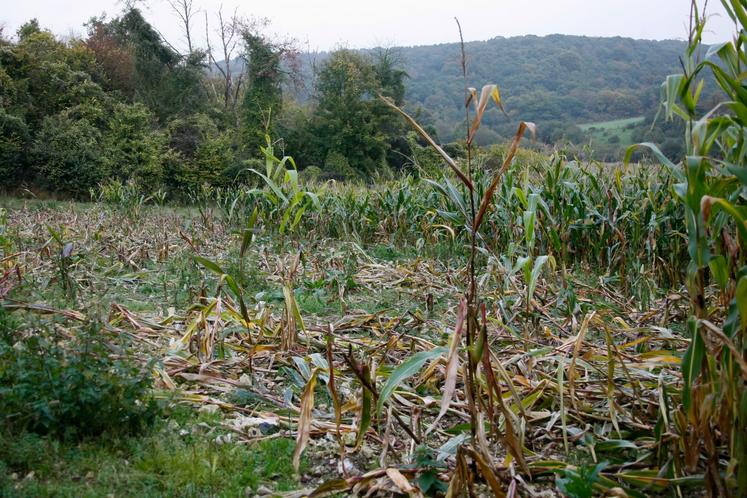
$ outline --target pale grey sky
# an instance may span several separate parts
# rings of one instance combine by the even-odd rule
[[[268,18],[271,22],[270,32],[298,40],[302,48],[325,50],[341,45],[353,48],[441,43],[457,41],[458,36],[453,19],[457,15],[462,23],[466,40],[483,40],[498,36],[511,36],[529,34],[543,35],[556,33],[595,36],[621,36],[649,39],[686,39],[690,0],[417,0],[377,0],[371,1],[337,0],[266,0],[255,2],[236,0],[194,0],[194,5],[208,12],[212,18],[222,3],[224,12],[231,12],[237,7],[242,15]],[[37,17],[42,25],[59,34],[84,33],[83,23],[92,16],[106,12],[110,17],[121,11],[122,3],[116,0],[0,0],[0,23],[5,25],[6,34],[13,33],[26,20]],[[173,44],[180,48],[184,46],[178,21],[165,0],[147,0],[141,7],[147,19]],[[709,11],[713,15],[705,38],[707,42],[723,41],[730,36],[733,27],[718,0],[710,0]],[[204,14],[196,19],[195,31],[200,42],[204,39]]]

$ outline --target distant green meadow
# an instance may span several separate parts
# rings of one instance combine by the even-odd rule
[[[644,122],[645,118],[641,116],[636,117],[599,122],[579,124],[579,128],[586,134],[593,147],[599,147],[607,144],[623,146],[627,146],[634,143],[633,134],[635,128]]]
[[[586,123],[577,125],[583,131],[589,131],[593,129],[602,130],[616,130],[624,128],[629,125],[637,125],[641,123],[646,119],[642,116],[599,122]]]

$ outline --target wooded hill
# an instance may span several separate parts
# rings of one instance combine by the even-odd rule
[[[492,142],[499,139],[493,132],[506,136],[513,132],[518,119],[536,122],[544,138],[555,141],[560,122],[576,124],[642,116],[658,105],[659,87],[666,76],[678,70],[678,59],[686,45],[678,41],[651,41],[622,38],[594,38],[574,36],[554,35],[545,37],[529,36],[491,39],[483,42],[468,42],[465,47],[468,59],[468,84],[475,87],[493,81],[500,86],[508,117],[494,111],[487,115],[481,142]],[[429,111],[442,139],[451,140],[461,135],[457,131],[463,120],[463,81],[459,62],[460,50],[457,43],[439,45],[403,48],[401,52],[409,78],[406,82],[406,101],[412,106],[422,106]]]
[[[684,41],[670,40],[661,41],[562,35],[498,37],[485,41],[466,42],[465,47],[468,60],[468,85],[475,86],[494,81],[500,86],[508,117],[495,110],[487,113],[480,140],[484,144],[502,140],[512,132],[517,119],[537,122],[543,139],[553,142],[562,136],[565,128],[572,125],[644,116],[657,106],[660,98],[660,87],[665,77],[679,70],[679,59],[686,45]],[[464,117],[463,104],[464,86],[460,64],[460,48],[458,42],[434,45],[388,48],[399,61],[409,77],[405,80],[407,108],[414,110],[422,107],[422,112],[436,128],[442,141],[449,141],[461,139]],[[291,88],[299,101],[305,102],[314,94],[314,67],[318,67],[329,57],[329,51],[300,54],[303,88]],[[236,60],[237,70],[243,70],[242,60]],[[374,54],[382,49],[362,50]]]
[[[512,135],[517,121],[522,120],[537,122],[540,141],[547,143],[593,144],[596,158],[614,160],[631,139],[641,140],[656,139],[666,143],[671,126],[658,121],[653,131],[651,127],[660,99],[660,87],[666,76],[679,70],[679,59],[686,46],[685,41],[671,40],[662,41],[562,35],[498,37],[485,41],[466,42],[465,49],[468,60],[468,85],[477,87],[494,81],[501,89],[507,116],[496,110],[488,112],[476,140],[481,145],[500,143]],[[458,42],[435,45],[390,48],[385,50],[401,65],[408,76],[405,80],[405,102],[408,110],[419,113],[420,120],[433,126],[444,143],[462,139],[464,124],[464,82],[461,71],[461,52]],[[314,99],[315,68],[321,67],[329,56],[329,51],[299,54],[302,87],[289,87],[288,91],[302,104]],[[621,135],[612,127],[605,137],[589,133],[588,128],[580,125],[613,121],[626,118],[645,118],[627,126],[628,132]],[[385,49],[377,48],[360,51],[375,56]],[[236,60],[237,69],[242,69],[242,60]],[[680,138],[680,130],[675,130],[673,136]],[[680,150],[669,150],[674,155]]]

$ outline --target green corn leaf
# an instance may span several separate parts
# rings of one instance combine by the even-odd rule
[[[727,261],[721,254],[712,258],[708,263],[715,280],[722,292],[728,284],[729,274]]]
[[[747,217],[740,212],[739,208],[728,201],[726,199],[713,197],[705,195],[700,200],[704,218],[709,219],[708,215],[712,208],[719,208],[726,212],[734,221],[737,227],[738,232],[742,240],[742,243],[747,244]]]
[[[451,200],[460,210],[467,217],[467,208],[462,195],[457,189],[455,185],[448,179],[444,179],[447,189],[448,195]]]
[[[479,362],[483,355],[485,345],[488,341],[487,336],[487,328],[483,326],[479,328],[479,334],[476,342],[473,343],[469,351],[470,356],[472,357],[472,361],[476,364]]]
[[[741,182],[743,186],[747,187],[747,167],[743,166],[740,166],[732,164],[727,164],[726,168],[728,172],[736,177]]]
[[[225,275],[226,273],[218,264],[212,261],[202,257],[198,256],[194,256],[194,261],[201,265],[207,269],[219,275]]]
[[[255,206],[243,234],[241,246],[240,251],[240,257],[243,258],[246,252],[252,241],[253,237],[253,232],[259,213],[258,206]]]
[[[439,347],[428,351],[422,351],[415,354],[409,358],[392,371],[386,383],[379,394],[376,411],[378,417],[384,404],[393,393],[395,389],[403,383],[407,379],[421,370],[424,364],[430,360],[434,359],[447,352],[449,348],[443,347]]]
[[[599,452],[611,451],[615,450],[626,449],[639,450],[637,445],[631,441],[618,439],[619,440],[609,440],[600,442],[595,445],[595,450]]]
[[[513,271],[515,272],[521,269],[523,272],[525,282],[529,282],[531,273],[531,269],[532,258],[530,257],[523,256],[518,258],[514,266]]]
[[[523,214],[523,218],[525,241],[527,245],[528,251],[531,253],[534,247],[535,239],[535,230],[536,212],[532,210],[530,211],[525,211]]]
[[[747,329],[747,276],[742,276],[739,280],[737,284],[735,299],[736,301],[740,316],[741,326],[743,329]]]
[[[270,188],[278,197],[284,203],[288,202],[287,198],[273,180],[272,180],[266,175],[254,169],[247,169],[261,177]]]
[[[285,182],[290,184],[293,190],[297,190],[299,182],[298,179],[298,172],[294,169],[288,169],[290,170],[285,170],[285,174],[284,181]]]
[[[680,89],[683,85],[685,79],[682,74],[674,74],[667,76],[663,85],[664,101],[666,113],[666,117],[669,121],[673,118],[674,112],[674,107],[676,103],[677,97],[680,93]]]
[[[233,277],[224,274],[223,276],[224,280],[237,298],[241,299],[242,295],[242,292],[240,288]]]
[[[285,233],[286,227],[294,208],[302,201],[304,200],[305,196],[305,192],[297,192],[291,199],[290,203],[285,210],[279,227],[279,231],[281,234]]]
[[[521,188],[517,187],[513,187],[511,191],[512,195],[516,196],[516,197],[521,203],[524,209],[528,209],[528,204],[527,197],[525,193]]]
[[[362,387],[361,410],[360,421],[356,438],[355,447],[359,449],[363,442],[366,433],[371,424],[372,414],[372,393],[364,387]]]
[[[305,380],[308,380],[311,376],[311,370],[309,366],[303,358],[297,356],[293,356],[292,358],[297,368]],[[326,365],[325,368],[326,370]]]
[[[710,67],[714,76],[724,91],[731,96],[736,97],[733,99],[743,102],[747,102],[747,91],[742,86],[741,82],[731,76],[718,65],[710,61],[704,61],[701,65]]]
[[[289,311],[293,316],[300,330],[305,331],[305,325],[301,314],[297,304],[293,290],[287,285],[283,285],[283,295],[285,302],[285,304]]]
[[[536,289],[539,277],[542,271],[544,265],[549,262],[552,268],[555,266],[555,259],[551,256],[544,255],[538,257],[534,262],[530,277],[529,284],[529,298],[532,298]]]
[[[455,456],[458,448],[460,446],[467,440],[469,436],[463,433],[453,437],[437,449],[437,461],[441,462],[446,460],[449,456]]]
[[[290,226],[290,230],[293,231],[299,223],[301,220],[309,204],[307,203],[306,203],[297,210],[293,220],[292,221]]]
[[[308,192],[305,192],[306,196],[310,199],[313,205],[316,209],[321,209],[322,207],[319,198],[315,193],[306,191]]]
[[[705,345],[699,330],[697,318],[691,316],[688,322],[688,329],[691,335],[691,341],[685,354],[682,361],[682,373],[684,382],[682,400],[684,409],[689,412],[691,405],[691,389],[694,382],[701,371],[703,359],[705,355]]]
[[[643,147],[649,149],[663,165],[667,167],[676,179],[683,179],[683,175],[677,166],[663,154],[656,144],[645,142],[644,143],[634,144],[628,147],[625,154],[624,161],[625,166],[629,164],[633,153],[639,148]]]

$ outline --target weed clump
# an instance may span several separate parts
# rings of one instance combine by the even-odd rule
[[[0,420],[3,425],[14,430],[26,431],[68,439],[80,439],[104,434],[121,435],[132,433],[151,425],[158,415],[159,407],[151,395],[152,379],[148,372],[130,356],[120,352],[114,343],[104,336],[95,324],[72,333],[47,330],[11,330],[9,319],[3,318],[3,332],[0,336]]]

